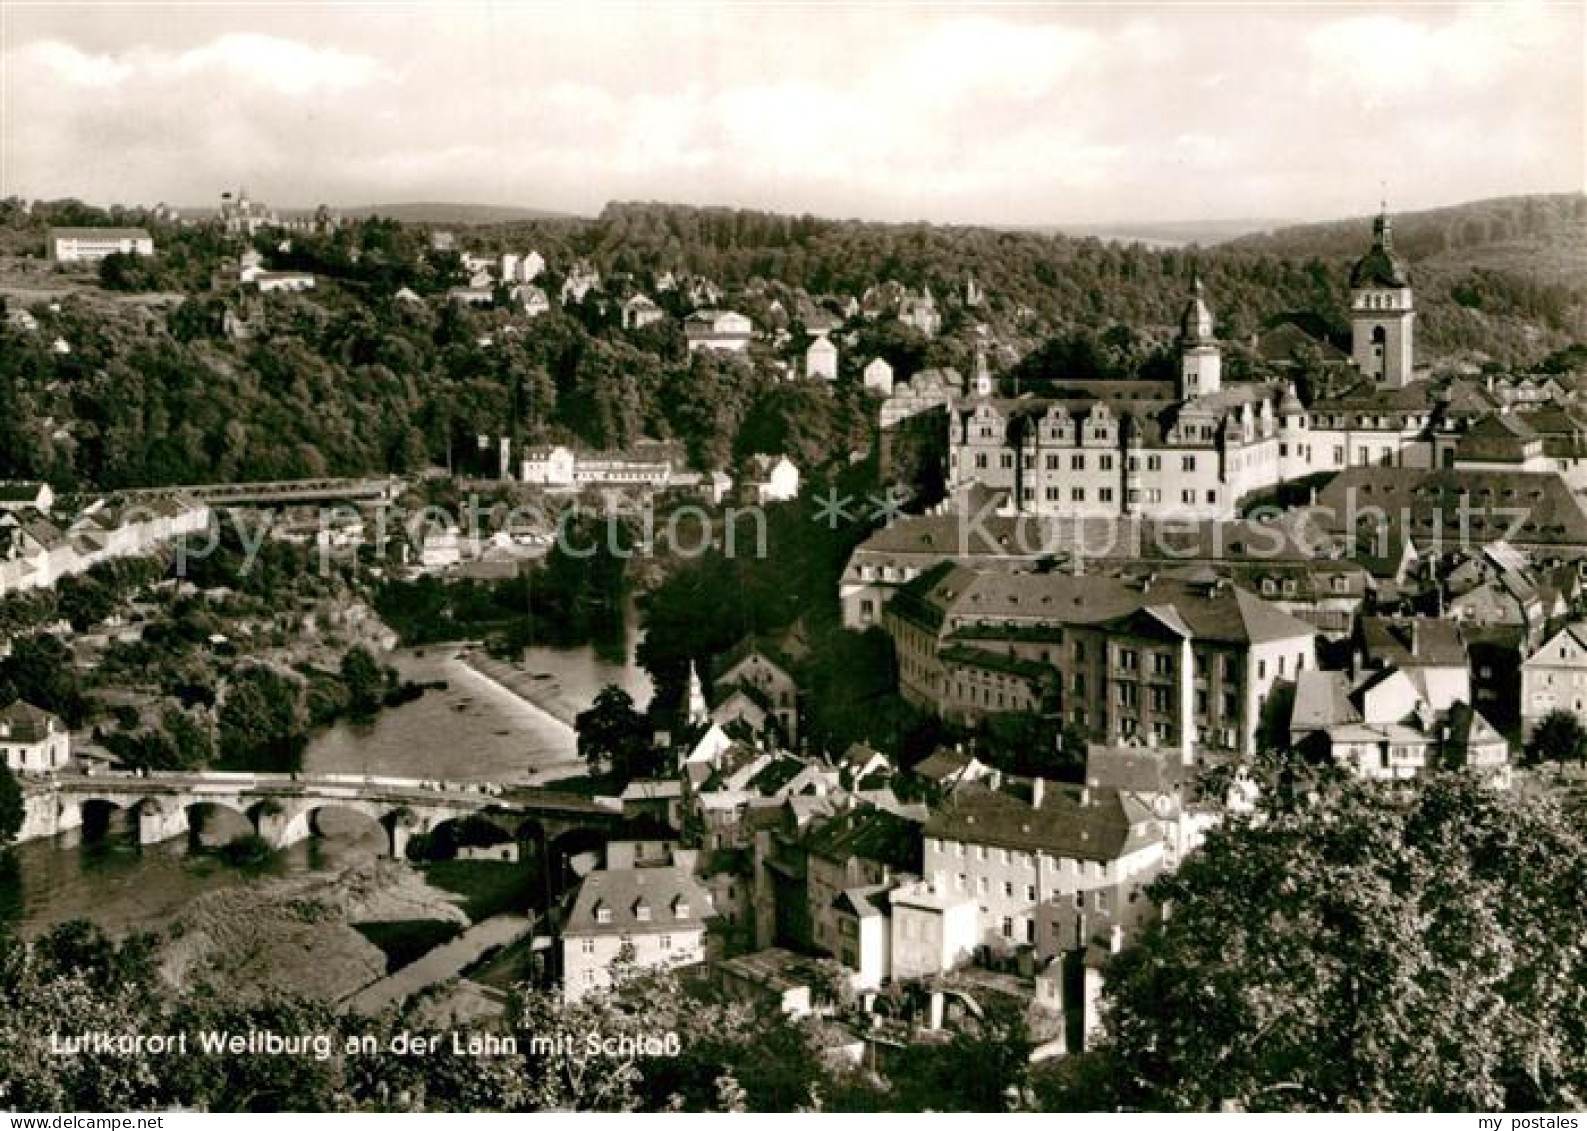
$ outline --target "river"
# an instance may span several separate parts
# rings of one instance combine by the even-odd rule
[[[313,738],[305,754],[304,769],[313,773],[354,773],[461,780],[530,781],[579,772],[575,736],[570,727],[470,668],[454,646],[398,651],[388,658],[405,679],[448,685],[383,713],[370,725],[340,724]],[[189,849],[184,839],[141,848],[123,841],[83,842],[77,832],[17,846],[15,875],[0,879],[0,917],[30,935],[72,918],[87,918],[115,933],[156,928],[190,900],[209,891],[244,885],[259,876],[335,869],[381,849],[382,833],[355,817],[339,828],[328,822],[329,836],[300,843],[257,867],[239,868]],[[624,686],[642,707],[651,693],[648,676],[631,661],[637,636],[630,619],[625,662],[588,648],[530,648],[522,662],[526,672],[544,677],[532,682],[558,701],[558,708],[587,705],[607,682]]]

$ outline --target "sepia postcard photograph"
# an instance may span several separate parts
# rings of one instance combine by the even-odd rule
[[[1084,1131],[1142,1113],[1423,1115],[1460,1131],[1582,1131],[1587,1104],[1587,0],[1102,2],[403,0],[0,0],[0,1119],[6,1128],[143,1131],[256,1113],[1063,1113]]]

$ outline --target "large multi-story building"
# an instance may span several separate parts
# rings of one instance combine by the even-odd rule
[[[1039,957],[1049,957],[1070,948],[1062,927],[1064,912],[1078,909],[1119,915],[1136,909],[1144,917],[1151,908],[1143,889],[1163,869],[1165,837],[1160,817],[1135,794],[1112,789],[1092,790],[1051,786],[1036,779],[1030,799],[978,786],[963,787],[932,813],[925,826],[923,874],[943,893],[973,900],[977,909],[978,944],[995,952],[1033,946]]]
[[[611,988],[615,969],[625,963],[637,970],[669,969],[705,960],[707,923],[715,914],[710,895],[683,867],[667,867],[595,870],[585,878],[562,931],[563,991],[566,1001],[574,1001],[591,992]]]
[[[1198,278],[1179,325],[1180,371],[1177,380],[1055,380],[1039,395],[1000,397],[982,359],[971,392],[950,405],[948,479],[956,487],[979,484],[1005,494],[1009,511],[1065,516],[1114,515],[1233,517],[1242,498],[1289,480],[1362,463],[1434,467],[1435,406],[1424,388],[1413,388],[1413,298],[1408,271],[1393,251],[1389,219],[1378,217],[1372,247],[1353,269],[1351,279],[1353,358],[1364,382],[1339,397],[1306,410],[1290,385],[1224,381],[1213,316]]]
[[[149,233],[143,228],[123,227],[57,227],[50,230],[48,244],[50,258],[59,263],[97,262],[113,254],[127,254],[141,256],[153,256],[154,244]]]
[[[1276,684],[1316,666],[1315,627],[1210,572],[1174,579],[1150,573],[1111,575],[978,570],[943,562],[900,589],[886,607],[881,621],[896,645],[901,693],[908,699],[966,723],[1002,712],[1038,711],[1060,717],[1102,741],[1139,741],[1177,750],[1185,763],[1203,753],[1252,753],[1262,709]],[[1008,682],[1040,680],[1038,694]]]

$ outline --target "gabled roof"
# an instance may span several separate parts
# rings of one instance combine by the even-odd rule
[[[1175,792],[1194,774],[1172,751],[1144,747],[1092,744],[1087,747],[1086,784],[1091,789],[1112,789],[1135,793],[1154,794]]]
[[[701,928],[715,914],[710,893],[688,873],[676,867],[608,869],[591,872],[583,881],[562,933],[566,935],[619,935]],[[639,919],[638,908],[649,907],[650,919]],[[603,909],[609,912],[604,923],[598,912]]]
[[[0,709],[0,725],[8,730],[7,741],[29,744],[42,742],[53,733],[59,733],[63,727],[60,721],[54,714],[20,700]]]
[[[32,481],[2,481],[0,485],[0,503],[21,503],[34,504],[43,493],[48,490],[48,485],[42,482]]]
[[[917,775],[939,783],[965,771],[975,759],[963,752],[944,747],[938,749],[912,767],[911,772]]]
[[[1362,717],[1350,697],[1350,684],[1347,672],[1310,669],[1298,673],[1289,729],[1294,733],[1307,733],[1343,724],[1359,723]]]
[[[1448,619],[1432,617],[1396,617],[1368,616],[1362,618],[1361,625],[1363,647],[1369,656],[1382,663],[1401,667],[1416,666],[1442,666],[1464,668],[1469,664],[1468,652],[1458,624]]]
[[[1058,786],[1049,786],[1039,807],[1002,792],[971,783],[956,792],[927,819],[926,836],[1029,852],[1041,851],[1063,858],[1109,861],[1163,840],[1161,831],[1148,808],[1117,790],[1094,790],[1084,802],[1077,792]]]
[[[752,634],[743,638],[714,663],[713,685],[720,683],[738,665],[753,655],[759,655],[765,663],[779,671],[792,682],[793,665],[778,646],[768,637]]]
[[[893,885],[885,884],[859,887],[844,890],[837,895],[833,902],[834,909],[861,918],[885,918],[890,915],[891,903],[889,896]]]
[[[806,846],[810,855],[838,863],[859,859],[880,863],[896,871],[918,871],[921,864],[921,826],[890,811],[869,806],[858,806],[821,823],[808,836]]]
[[[1328,528],[1343,532],[1350,518],[1357,519],[1357,534],[1385,527],[1398,536],[1423,544],[1439,542],[1446,549],[1503,538],[1520,545],[1587,546],[1587,512],[1559,473],[1487,469],[1425,469],[1354,467],[1339,473],[1320,493],[1317,513]]]
[[[1577,621],[1568,624],[1548,638],[1523,660],[1523,664],[1554,662],[1545,660],[1545,656],[1554,652],[1557,646],[1564,641],[1573,642],[1581,650],[1579,656],[1581,667],[1587,668],[1587,622]]]

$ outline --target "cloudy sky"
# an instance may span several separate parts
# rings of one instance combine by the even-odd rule
[[[28,4],[0,1],[0,195],[77,196],[93,202],[206,204],[237,184],[277,206],[451,199],[593,213],[608,199],[659,199],[884,219],[1024,223],[1332,217],[1372,211],[1384,184],[1392,206],[1408,209],[1513,192],[1581,190],[1585,179],[1587,4],[1079,4],[956,7],[920,4],[341,4]]]

